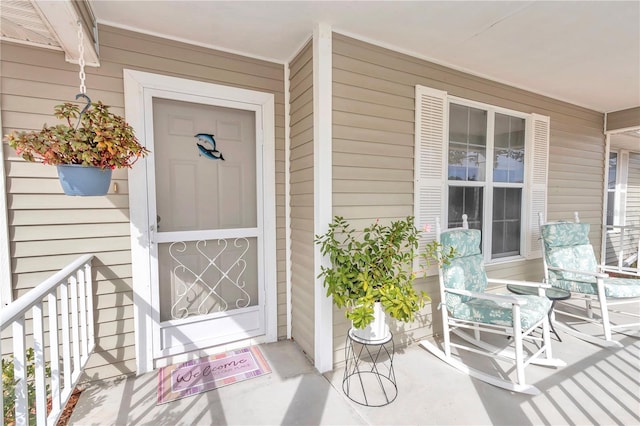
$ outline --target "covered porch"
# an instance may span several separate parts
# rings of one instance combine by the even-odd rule
[[[553,340],[554,355],[568,362],[563,369],[533,367],[528,369],[529,380],[541,390],[541,395],[533,396],[509,392],[461,374],[416,344],[398,350],[394,359],[398,390],[397,400],[384,407],[365,407],[347,399],[342,389],[344,367],[320,375],[294,342],[286,341],[260,346],[273,370],[271,374],[157,406],[157,372],[110,382],[94,383],[84,390],[70,420],[70,424],[122,425],[126,424],[225,425],[295,425],[304,424],[327,425],[472,425],[579,424],[635,424],[640,422],[640,339],[619,334],[614,338],[625,346],[617,350],[601,348],[561,333],[562,343]]]
[[[157,210],[154,182],[141,175],[154,168],[155,150],[148,163],[114,173],[114,183],[106,197],[65,197],[51,168],[25,162],[4,143],[0,155],[1,303],[16,305],[26,293],[82,255],[93,258],[81,295],[72,338],[88,344],[81,349],[65,347],[65,369],[74,361],[73,379],[86,387],[71,419],[72,424],[170,423],[175,424],[631,424],[640,422],[640,344],[637,335],[615,334],[623,348],[609,351],[562,334],[563,342],[553,341],[555,354],[569,365],[563,369],[531,368],[528,375],[543,394],[533,397],[506,392],[459,374],[417,345],[421,338],[439,342],[437,273],[417,282],[433,299],[413,323],[393,323],[398,399],[384,408],[365,408],[348,400],[341,389],[348,327],[342,311],[333,307],[317,274],[326,263],[313,240],[337,214],[359,225],[421,214],[419,228],[439,217],[451,225],[462,208],[476,209],[476,223],[488,238],[502,239],[502,251],[493,256],[491,243],[485,245],[489,273],[496,277],[540,281],[543,275],[536,221],[539,212],[551,220],[570,219],[576,209],[591,226],[590,238],[598,257],[609,265],[637,272],[640,231],[640,30],[637,26],[638,3],[630,2],[343,2],[179,2],[129,2],[125,14],[117,1],[59,2],[27,0],[3,3],[1,131],[36,129],[50,119],[52,105],[74,100],[78,79],[77,23],[84,22],[87,90],[127,117],[147,146],[153,146],[153,97],[223,108],[240,107],[263,140],[251,141],[262,156],[258,186],[265,208],[256,212],[255,238],[261,239],[262,268],[256,270],[264,289],[250,325],[241,324],[230,338],[226,332],[240,323],[229,316],[226,327],[199,327],[196,334],[181,323],[171,335],[163,327],[182,318],[160,314],[160,280],[171,276],[158,266],[158,236],[169,227],[168,215]],[[170,403],[156,405],[157,367],[248,345],[260,345],[273,370],[271,374]],[[2,355],[32,347],[49,350],[44,330],[70,328],[47,321],[59,315],[42,307],[64,298],[61,293],[46,293],[48,301],[37,300],[38,327],[27,312],[18,326],[3,332]],[[442,107],[435,123],[439,136],[421,153],[416,92],[427,87]],[[517,238],[492,233],[494,224],[490,199],[505,188],[520,195],[514,206]],[[484,147],[449,139],[449,112],[467,114],[484,116]],[[514,160],[523,179],[500,186],[450,175],[451,167],[471,173],[483,166],[488,177],[500,161]],[[516,141],[500,154],[496,116],[515,118],[520,127],[504,132]],[[188,230],[192,242],[231,238],[216,225]],[[199,191],[190,186],[179,213],[193,213]],[[37,376],[41,407],[46,399],[43,371]],[[59,357],[43,350],[35,355],[40,365]],[[421,194],[420,170],[434,178]],[[175,340],[177,349],[159,347],[166,336]],[[188,125],[185,139],[199,162]],[[469,139],[474,131],[465,125],[460,134]],[[132,74],[149,80],[132,86]],[[477,192],[473,202],[466,203],[469,188]],[[502,367],[472,358],[487,368]],[[566,16],[571,16],[576,27],[567,28]],[[158,178],[171,174],[159,167]]]

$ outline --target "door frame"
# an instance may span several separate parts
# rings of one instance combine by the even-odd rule
[[[263,225],[264,269],[258,273],[263,274],[265,297],[265,335],[251,340],[255,342],[271,342],[277,340],[276,214],[275,201],[275,123],[274,94],[139,71],[124,69],[125,118],[135,130],[140,143],[146,146],[147,138],[152,137],[153,121],[152,98],[160,93],[165,99],[184,100],[187,95],[191,103],[194,97],[200,97],[204,104],[254,111],[256,115],[256,150],[262,150],[263,188],[257,188],[257,195],[262,197],[263,213],[262,221]],[[149,243],[151,223],[149,219],[147,185],[147,162],[143,160],[130,169],[128,175],[132,264],[134,323],[136,363],[137,374],[153,371],[156,360],[153,353],[155,335],[153,314],[151,305],[152,291],[151,281],[153,274],[149,260],[151,255]]]

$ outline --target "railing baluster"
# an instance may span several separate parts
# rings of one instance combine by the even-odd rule
[[[45,381],[44,331],[43,322],[43,309],[42,302],[33,306],[32,310],[33,318],[33,338],[35,381],[34,379],[36,402],[36,420],[38,424],[46,424],[47,409],[46,404],[47,395]]]
[[[606,244],[603,245],[604,249],[602,253],[602,263],[616,269],[621,272],[631,272],[629,273],[640,275],[640,226],[634,225],[626,225],[622,226],[616,225],[606,225]],[[639,262],[635,268],[632,266],[633,262]]]
[[[57,413],[61,410],[60,387],[60,366],[58,326],[57,296],[55,290],[47,296],[48,304],[49,330],[50,369],[51,373],[50,379],[51,385],[51,392],[52,406],[51,415],[57,417]]]
[[[13,344],[14,358],[13,358],[15,393],[15,419],[16,425],[28,425],[28,420],[27,414],[28,410],[27,397],[26,365],[25,342],[25,328],[24,317],[15,320],[13,324]]]
[[[77,280],[75,276],[69,278],[71,309],[71,327],[72,335],[73,361],[72,381],[75,382],[80,373],[80,351],[79,328],[78,297],[77,284]]]
[[[69,317],[70,313],[69,310],[68,279],[60,286],[61,304],[61,325],[63,349],[63,368],[62,372],[63,374],[64,388],[65,390],[69,388],[71,384],[71,351],[70,336]]]
[[[80,315],[79,319],[82,332],[81,333],[81,363],[84,364],[88,357],[87,323],[86,308],[86,293],[85,274],[83,269],[79,269],[77,273],[78,281],[79,303]]]
[[[93,299],[92,271],[91,263],[87,263],[84,267],[85,271],[86,288],[87,288],[86,295],[87,293],[87,320],[89,324],[94,324]],[[95,344],[94,326],[89,327],[89,345],[90,343],[89,351],[93,351]]]
[[[625,231],[625,227],[621,227],[620,234],[619,242],[618,259],[618,268],[621,269],[624,265],[624,249]]]
[[[35,412],[35,420],[38,425],[51,425],[56,423],[62,411],[62,407],[69,399],[78,380],[82,373],[95,346],[93,315],[93,303],[91,285],[91,263],[92,255],[83,255],[27,293],[0,310],[0,334],[11,325],[13,347],[9,354],[13,353],[14,381],[11,390],[16,394],[10,404],[14,405],[15,425],[29,425],[29,415]],[[32,322],[33,343],[27,346],[25,322],[30,311]],[[48,308],[48,337],[44,328],[44,304],[46,300]],[[27,364],[27,355],[33,349],[34,365]],[[62,332],[62,361],[60,357],[60,344],[58,332]],[[47,412],[47,396],[51,396],[51,412]],[[58,317],[58,288],[60,299],[60,321]],[[0,413],[6,407],[0,396]],[[0,384],[0,392],[6,390]],[[51,375],[46,376],[48,367]],[[48,338],[48,346],[44,341]],[[46,389],[50,385],[50,392]]]

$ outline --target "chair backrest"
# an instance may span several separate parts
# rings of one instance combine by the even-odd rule
[[[481,231],[474,229],[457,228],[444,231],[439,235],[439,240],[445,253],[449,252],[450,248],[455,248],[454,256],[449,263],[442,266],[441,285],[447,288],[463,289],[476,292],[484,292],[487,286],[487,280],[482,253],[480,248],[481,240]],[[453,311],[460,304],[465,302],[470,298],[447,293],[446,302],[448,308]]]
[[[550,285],[554,285],[560,280],[578,280],[585,281],[585,276],[568,273],[549,273],[546,266],[589,272],[597,272],[597,262],[593,248],[588,238],[590,225],[586,223],[557,222],[545,224],[540,226],[545,265],[545,277]],[[590,277],[587,281],[593,281]]]

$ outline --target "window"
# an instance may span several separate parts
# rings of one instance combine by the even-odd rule
[[[483,239],[488,239],[487,243],[490,248],[491,259],[519,256],[521,251],[522,214],[525,160],[526,116],[512,112],[499,112],[491,106],[465,105],[464,101],[449,101],[449,127],[447,169],[448,211],[448,227],[460,226],[462,222],[462,215],[467,214],[470,228],[483,230]],[[484,228],[489,228],[491,232],[484,232]]]
[[[549,136],[549,117],[520,112],[450,96],[445,92],[416,85],[415,208],[416,224],[430,223],[438,216],[443,227],[456,227],[462,225],[462,214],[468,215],[469,227],[482,230],[482,246],[486,261],[503,261],[513,259],[540,257],[538,213],[546,217],[547,167]],[[434,232],[423,237],[425,242],[436,237]]]
[[[621,150],[618,152],[612,151],[609,155],[607,194],[607,226],[620,226],[626,224],[626,215],[627,193],[628,186],[627,181],[629,173],[629,151]]]
[[[608,175],[607,198],[607,220],[606,224],[610,226],[614,225],[615,210],[616,188],[616,183],[618,171],[617,172],[618,162],[618,156],[617,152],[611,152],[609,156],[609,170]]]

